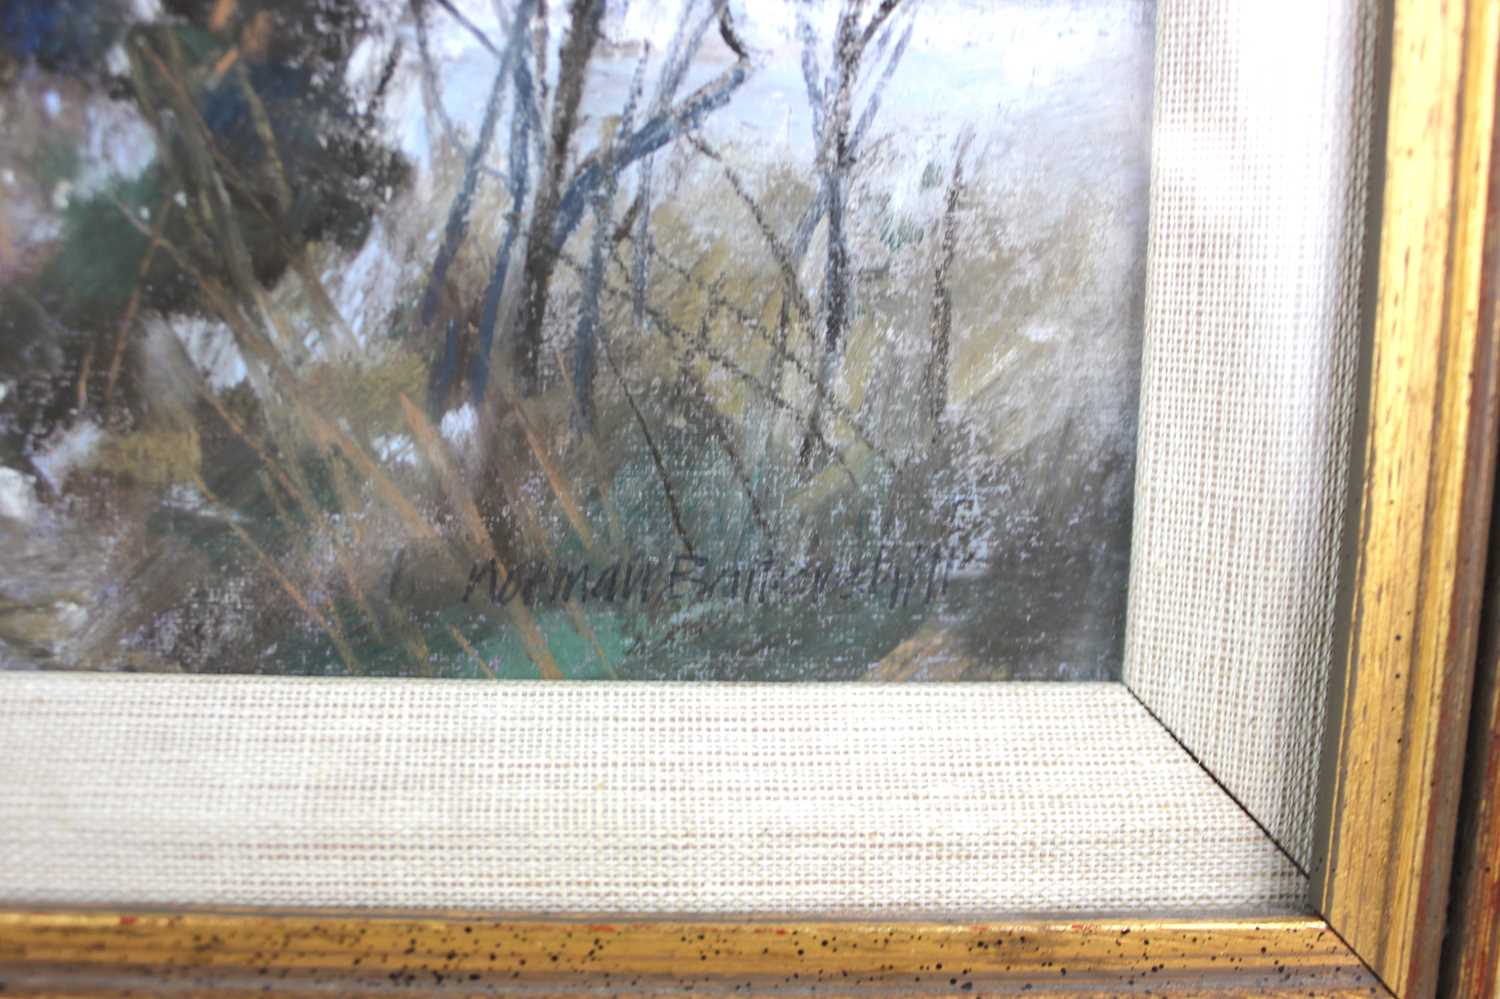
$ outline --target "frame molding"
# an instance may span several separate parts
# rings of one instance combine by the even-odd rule
[[[549,996],[703,994],[751,995],[1025,994],[1038,997],[1137,989],[1154,995],[1345,996],[1381,994],[1375,979],[1320,920],[1304,918],[1224,921],[1168,920],[983,924],[470,922],[458,917],[420,919],[203,914],[17,913],[0,916],[0,991],[55,995],[119,995],[131,989],[235,997],[268,986],[278,995],[328,994],[331,989],[368,995],[524,992]]]
[[[1356,532],[1347,597],[1351,622],[1329,704],[1331,732],[1316,883],[1317,918],[957,924],[467,922],[463,917],[14,911],[0,914],[0,993],[106,996],[167,989],[206,995],[348,991],[589,993],[857,994],[998,992],[1040,995],[1136,989],[1167,995],[1380,995],[1377,975],[1401,997],[1433,994],[1449,883],[1494,463],[1496,384],[1494,324],[1480,324],[1480,289],[1493,139],[1500,2],[1395,0],[1379,264]]]
[[[1495,790],[1500,787],[1500,609],[1495,602],[1500,593],[1500,523],[1492,520],[1484,615],[1459,816],[1452,891],[1439,985],[1440,994],[1456,996],[1494,996],[1500,989],[1500,869],[1492,859],[1500,855],[1500,803]]]
[[[1328,767],[1332,774],[1321,803],[1315,887],[1317,909],[1398,996],[1429,996],[1436,984],[1453,849],[1485,561],[1495,440],[1495,336],[1478,322],[1495,112],[1496,49],[1500,42],[1500,4],[1485,0],[1445,5],[1399,0],[1394,9],[1380,250],[1357,505],[1357,539],[1345,598],[1349,623],[1329,695]]]
[[[1454,876],[1439,988],[1441,995],[1492,995],[1500,990],[1500,872],[1492,858],[1500,855],[1500,726],[1500,510],[1492,502],[1481,622],[1462,797],[1460,802]],[[1500,136],[1492,136],[1489,186],[1479,316],[1481,334],[1492,339],[1500,337],[1500,211]]]

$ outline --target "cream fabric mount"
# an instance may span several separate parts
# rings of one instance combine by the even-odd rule
[[[6,903],[421,908],[547,913],[963,917],[1077,911],[1270,912],[1299,908],[1306,880],[1119,684],[854,685],[562,684],[30,673],[6,676],[0,714],[0,900]]]
[[[1369,137],[1373,106],[1376,4],[1370,0],[1323,3],[1174,0],[1159,9],[1144,361],[1124,681],[1301,865],[1309,866],[1354,404]]]

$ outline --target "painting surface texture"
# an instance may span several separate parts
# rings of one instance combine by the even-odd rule
[[[825,3],[478,0],[202,0],[16,0],[0,9],[0,664],[13,668],[505,678],[810,680],[1103,679],[1118,677],[1128,566],[1150,152],[1153,10],[1139,0],[843,0]]]

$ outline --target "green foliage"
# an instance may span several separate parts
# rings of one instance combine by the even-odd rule
[[[165,253],[157,253],[143,281],[137,282],[149,238],[123,214],[128,212],[149,229],[155,212],[162,211],[166,186],[161,168],[150,168],[137,178],[119,181],[86,198],[72,199],[65,210],[62,243],[34,284],[37,297],[48,304],[66,325],[80,327],[105,325],[118,318],[138,287],[145,309],[169,312],[183,309],[191,300],[191,285]],[[174,217],[168,221],[166,237],[176,243],[186,240],[188,228],[174,205]]]

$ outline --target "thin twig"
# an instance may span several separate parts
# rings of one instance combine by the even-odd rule
[[[497,679],[496,673],[489,664],[479,655],[477,651],[454,625],[449,624],[448,628],[453,638],[474,660],[490,681]]]
[[[477,26],[448,0],[434,0],[462,26],[487,50],[497,58],[503,58],[501,52]],[[518,11],[517,20],[522,19],[523,15]]]
[[[748,503],[752,522],[765,536],[769,536],[770,529],[754,491],[750,477],[725,425],[725,417],[709,396],[706,388],[701,379],[686,360],[681,360],[679,365],[683,378],[689,382],[693,392],[692,401],[705,421],[708,432],[728,458],[737,483]]]
[[[90,343],[84,354],[77,379],[75,404],[78,412],[82,413],[87,405],[87,384],[92,370],[95,347]]]
[[[173,206],[172,195],[166,195],[162,200],[154,218],[151,234],[138,266],[136,278],[124,312],[117,328],[115,344],[107,376],[104,400],[105,408],[111,404],[115,387],[122,368],[128,331],[133,324],[142,294],[142,285],[147,276],[168,221]]]
[[[436,69],[432,60],[423,0],[410,0],[421,68],[423,98],[429,115],[436,115],[444,139],[455,148],[460,148],[457,131],[442,102]]]
[[[684,523],[682,515],[664,460],[630,388],[613,357],[607,337],[601,331],[600,343],[607,362],[616,378],[650,453],[655,471],[662,486],[674,529],[689,555],[696,554]]]
[[[687,137],[689,142],[702,153],[720,164],[724,174],[731,187],[750,212],[779,269],[800,314],[806,316],[810,314],[808,299],[802,289],[789,251],[773,233],[763,211],[748,192],[742,180],[733,168],[720,154],[696,133],[689,133]]]
[[[764,384],[722,351],[717,348],[701,333],[695,337],[682,331],[659,311],[647,306],[647,317],[668,343],[684,345],[690,358],[700,355],[717,364],[782,410],[800,419],[805,416],[778,392]],[[815,442],[830,454],[856,488],[858,483],[841,452],[819,433]],[[582,266],[564,251],[558,257],[577,272],[582,273]],[[606,284],[604,289],[612,295],[630,300],[629,292]],[[616,254],[615,261],[620,270],[626,270]],[[871,453],[880,454],[873,447]]]
[[[899,466],[875,441],[871,434],[848,407],[821,388],[813,371],[762,325],[758,317],[748,312],[722,296],[713,288],[656,248],[651,248],[652,257],[703,294],[712,312],[724,311],[734,318],[739,327],[755,335],[768,345],[816,392],[827,396],[822,400],[849,429],[860,443],[892,469]],[[616,257],[617,267],[625,267]]]

